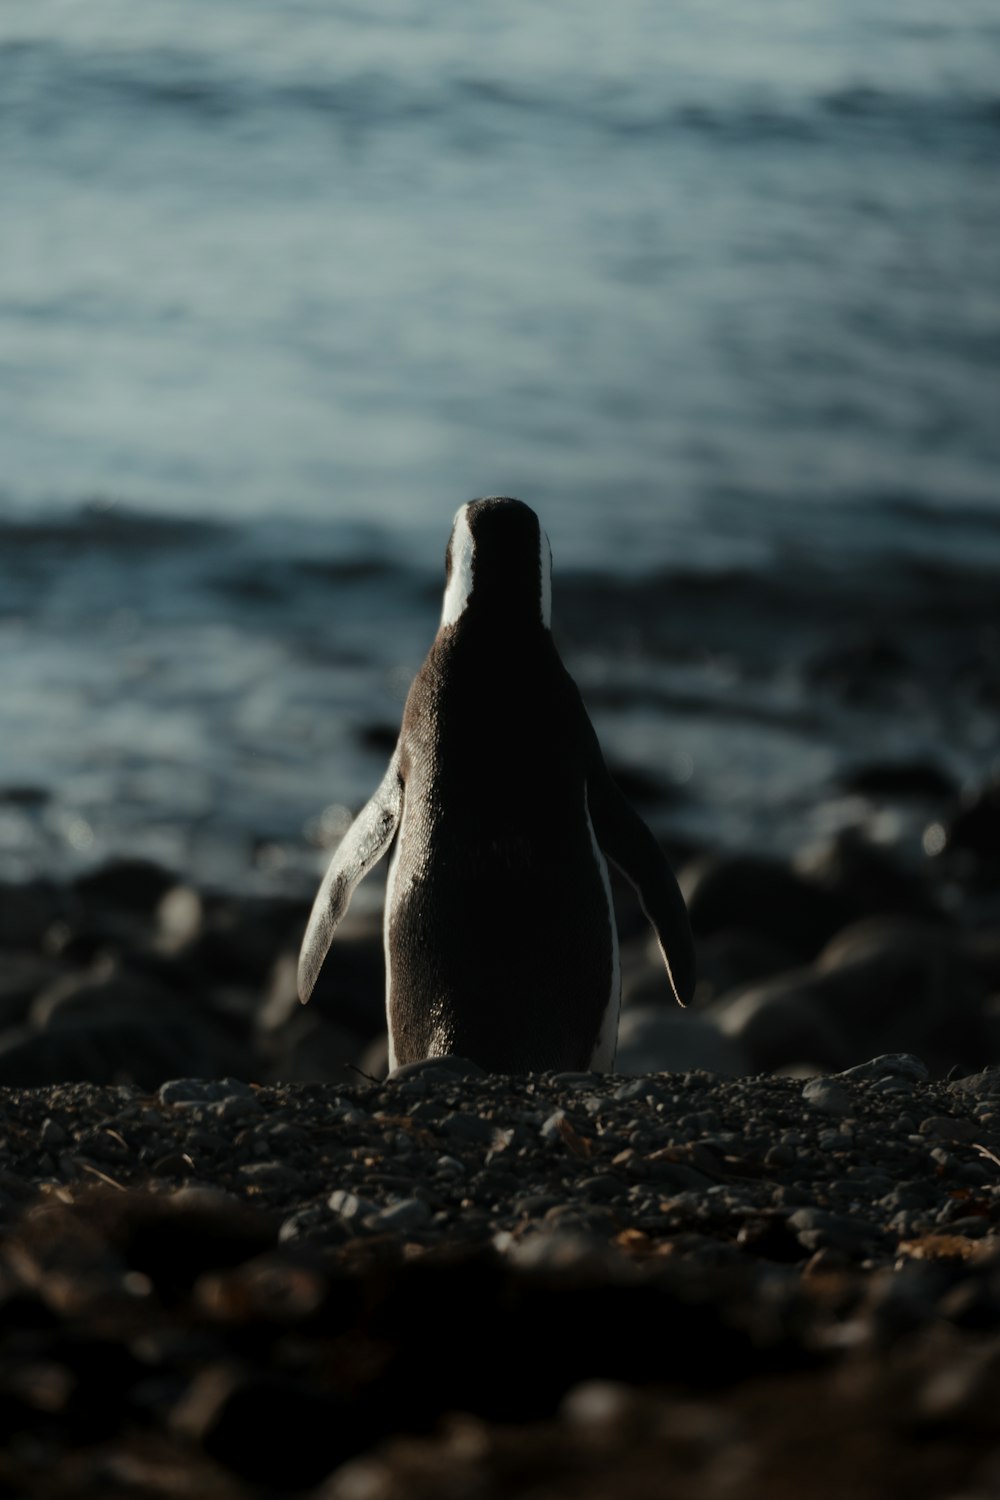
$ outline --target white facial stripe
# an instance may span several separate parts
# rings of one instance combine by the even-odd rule
[[[463,505],[456,513],[450,545],[451,567],[448,584],[444,595],[441,625],[447,626],[455,623],[463,612],[472,590],[474,542],[467,518],[467,505]]]
[[[551,628],[551,548],[546,534],[539,525],[540,547],[541,610],[542,624],[547,628]]]

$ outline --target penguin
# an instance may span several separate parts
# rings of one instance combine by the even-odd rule
[[[655,838],[611,778],[578,689],[562,663],[551,635],[551,551],[534,510],[512,497],[489,497],[468,502],[455,515],[446,556],[446,579],[440,628],[407,696],[398,741],[381,784],[338,845],[312,908],[298,962],[299,995],[307,1002],[355,886],[393,845],[385,897],[384,930],[389,1068],[448,1054],[460,1055],[492,1072],[613,1071],[620,1009],[618,940],[607,865],[610,860],[633,885],[657,937],[674,998],[683,1006],[692,996],[695,978],[693,943],[683,896]]]

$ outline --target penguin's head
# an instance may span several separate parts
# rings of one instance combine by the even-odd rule
[[[462,617],[492,615],[510,623],[536,624],[548,629],[551,621],[551,548],[534,512],[519,500],[506,497],[490,497],[465,503],[456,513],[446,555],[446,580],[441,627],[453,625]]]

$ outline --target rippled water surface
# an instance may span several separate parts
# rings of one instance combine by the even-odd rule
[[[235,859],[286,861],[313,808],[355,804],[379,772],[380,738],[433,631],[439,561],[455,505],[476,493],[518,493],[541,512],[572,600],[588,600],[569,641],[574,667],[597,684],[631,652],[634,700],[604,709],[603,729],[623,759],[660,770],[681,800],[670,819],[702,837],[758,838],[780,807],[796,831],[838,756],[889,742],[934,749],[965,773],[989,761],[986,730],[972,714],[961,739],[887,701],[881,728],[852,728],[843,713],[804,730],[790,620],[769,635],[767,687],[752,688],[728,647],[666,662],[645,628],[606,640],[618,579],[694,570],[708,581],[749,569],[763,584],[817,566],[834,585],[861,568],[868,583],[929,563],[980,574],[1000,561],[1000,178],[1000,18],[991,0],[931,3],[586,3],[492,7],[201,0],[143,7],[130,0],[6,0],[0,12],[0,633],[5,654],[0,785],[21,793],[0,805],[0,866],[17,869],[133,845],[225,873]],[[985,660],[995,622],[979,584],[969,589],[969,638]],[[713,713],[678,704],[680,670],[695,675]],[[713,613],[702,604],[686,617],[708,632]],[[660,615],[684,634],[665,592]]]

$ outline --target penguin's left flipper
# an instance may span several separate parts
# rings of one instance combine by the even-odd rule
[[[594,735],[587,773],[587,803],[599,846],[635,889],[644,912],[655,931],[673,993],[678,1003],[684,1007],[693,997],[696,975],[694,945],[686,907],[674,874],[653,834],[621,793],[607,769]]]
[[[395,834],[403,809],[403,789],[397,748],[380,787],[353,821],[337,848],[315,899],[301,948],[298,966],[298,992],[302,1003],[308,1001],[317,980],[337,926],[347,910],[354,888],[387,850]]]

